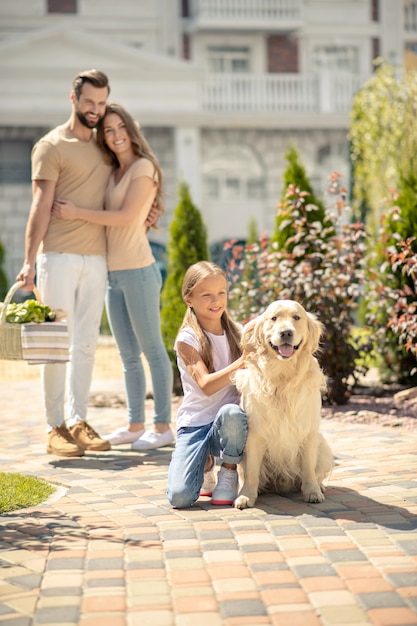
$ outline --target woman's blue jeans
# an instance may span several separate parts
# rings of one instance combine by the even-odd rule
[[[172,457],[168,473],[167,490],[167,497],[172,506],[176,508],[187,508],[197,501],[203,481],[205,464],[209,454],[220,457],[221,461],[232,464],[238,464],[241,460],[247,436],[247,414],[236,404],[227,404],[220,409],[214,421],[207,425],[196,427],[182,427],[177,432],[176,444]]]
[[[154,400],[154,423],[169,423],[171,419],[171,400],[173,381],[172,367],[163,342],[160,326],[160,292],[162,285],[161,273],[156,263],[144,268],[109,272],[106,305],[110,325],[122,360],[126,392],[129,423],[145,423],[146,378],[141,355],[143,353],[149,366],[152,381]]]

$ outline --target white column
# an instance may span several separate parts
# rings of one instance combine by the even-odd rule
[[[404,56],[404,52],[402,39],[402,35],[404,12],[403,2],[397,2],[390,0],[380,0],[380,35],[381,47],[380,54],[387,62],[395,67],[403,65]]]
[[[175,129],[175,152],[176,176],[178,185],[182,181],[188,184],[193,203],[201,210],[202,195],[201,184],[200,130],[197,128],[188,128],[180,127]]]

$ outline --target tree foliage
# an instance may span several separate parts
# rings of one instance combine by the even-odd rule
[[[299,210],[303,211],[309,224],[318,221],[323,224],[328,228],[332,226],[331,221],[324,224],[326,220],[325,208],[323,204],[315,195],[303,165],[300,160],[297,149],[293,146],[290,146],[285,155],[287,162],[287,166],[283,175],[283,189],[281,199],[277,207],[277,209],[274,232],[271,237],[271,243],[279,249],[288,248],[289,244],[295,234],[295,225],[292,220],[292,213],[293,203],[298,201],[302,198],[302,203],[299,202]],[[300,191],[303,193],[299,196]]]
[[[390,189],[397,188],[401,177],[410,182],[415,177],[417,153],[417,83],[415,70],[405,71],[401,77],[396,76],[394,68],[381,62],[374,74],[355,96],[351,112],[350,132],[352,167],[352,207],[356,219],[363,219],[374,233],[378,228],[378,219],[383,211],[384,201],[389,195]]]
[[[178,375],[174,345],[176,336],[183,319],[186,307],[181,295],[183,278],[189,266],[201,260],[209,260],[207,241],[207,232],[200,213],[192,201],[188,185],[183,181],[179,186],[178,194],[179,198],[169,230],[169,238],[167,246],[167,277],[161,295],[161,327],[165,345],[174,369],[174,375],[177,387]]]
[[[368,252],[367,275],[365,298],[365,313],[367,323],[375,329],[375,333],[381,355],[381,377],[388,381],[394,379],[404,384],[415,384],[417,379],[416,360],[417,314],[416,310],[417,294],[417,242],[414,236],[406,236],[407,232],[417,232],[410,229],[417,212],[417,195],[409,190],[411,198],[405,199],[406,192],[397,198],[397,203],[382,216],[375,247]],[[414,210],[409,212],[410,204]]]
[[[405,383],[415,382],[415,355],[410,347],[415,327],[413,320],[416,294],[415,278],[409,268],[417,252],[415,236],[417,232],[417,77],[415,70],[409,70],[398,76],[392,67],[382,63],[374,75],[356,95],[352,108],[350,133],[352,152],[353,182],[352,189],[352,204],[355,214],[366,218],[371,244],[368,251],[368,267],[363,306],[366,321],[376,329],[383,365],[381,373],[384,378],[393,378]]]

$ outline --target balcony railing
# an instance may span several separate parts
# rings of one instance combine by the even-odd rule
[[[234,113],[347,113],[351,106],[353,96],[366,79],[352,75],[344,76],[321,73],[320,75],[284,74],[245,75],[241,74],[222,74],[205,76],[204,87],[203,106],[205,110],[213,112]]]
[[[245,20],[249,19],[262,20],[299,21],[301,18],[302,0],[192,0],[191,4],[192,10],[192,17],[202,21],[207,20]]]

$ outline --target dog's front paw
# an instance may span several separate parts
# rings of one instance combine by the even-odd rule
[[[310,490],[312,491],[303,492],[304,500],[305,502],[312,503],[320,503],[324,501],[325,497],[322,491],[320,490]]]
[[[253,507],[255,503],[255,499],[244,495],[239,495],[234,502],[234,507],[240,509],[251,508]]]

